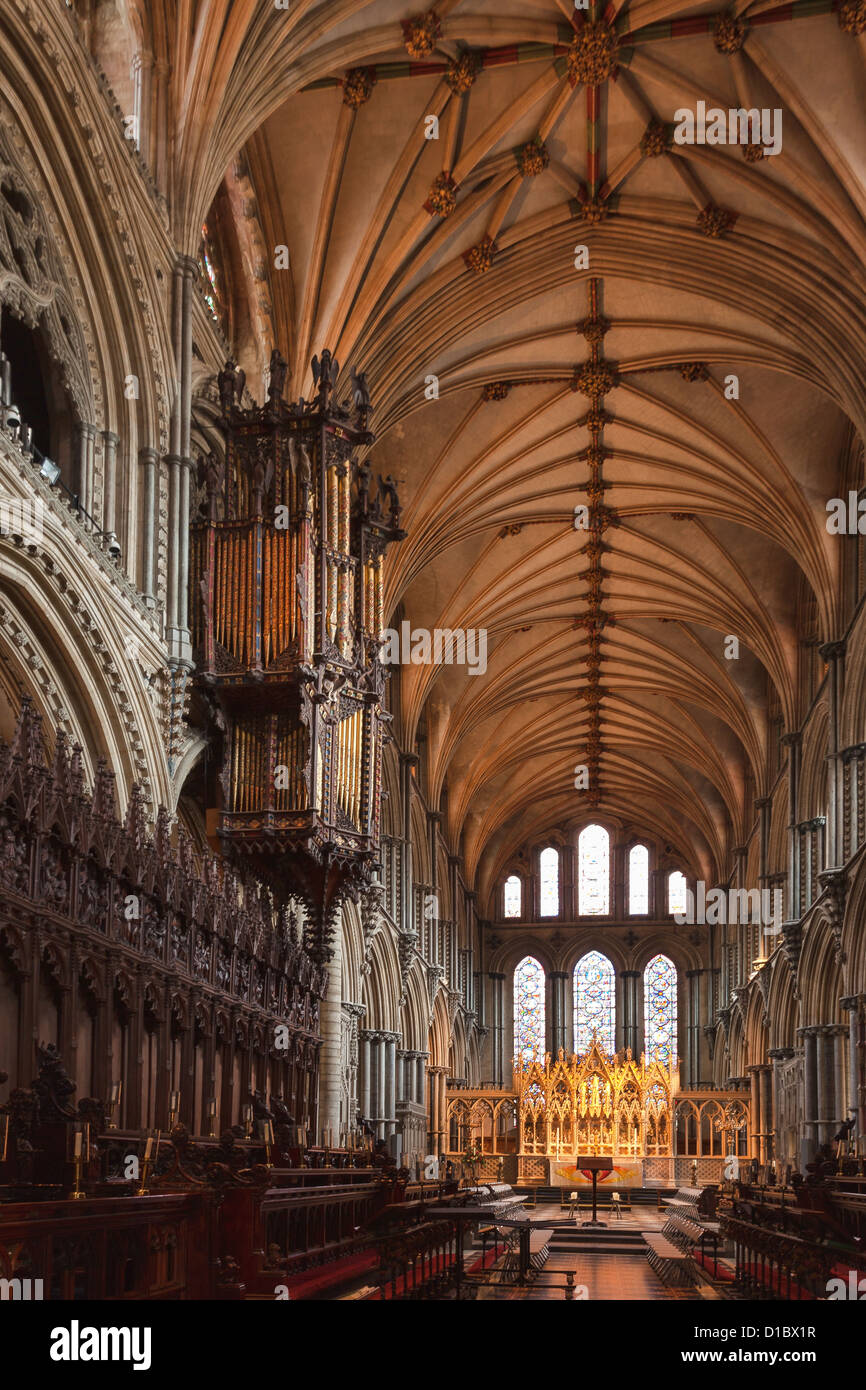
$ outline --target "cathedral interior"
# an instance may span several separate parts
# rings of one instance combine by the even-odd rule
[[[866,0],[436,0],[427,11],[401,0],[0,0],[0,1294],[49,1302],[452,1301],[818,1302],[866,1296],[866,112]]]

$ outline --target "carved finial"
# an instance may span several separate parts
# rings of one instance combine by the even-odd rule
[[[136,847],[139,851],[145,847],[147,839],[143,792],[140,784],[134,783],[130,790],[130,797],[124,822],[124,829],[127,835],[133,839]]]
[[[97,764],[95,777],[92,807],[93,815],[100,819],[114,823],[117,821],[117,811],[115,781],[114,774],[109,768],[106,760],[100,759]]]
[[[42,738],[42,718],[36,708],[30,695],[24,694],[18,721],[11,745],[13,756],[20,758],[31,767],[45,767],[45,759]]]

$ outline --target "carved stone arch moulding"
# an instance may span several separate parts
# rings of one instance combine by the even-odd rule
[[[23,938],[18,930],[10,926],[2,926],[0,930],[0,956],[4,956],[18,975],[22,977],[28,973],[28,954],[25,947]]]
[[[44,332],[47,349],[60,368],[62,379],[80,422],[101,426],[104,415],[102,386],[97,373],[95,337],[68,250],[63,246],[43,183],[7,108],[0,104],[0,302],[29,327]]]
[[[66,982],[67,972],[67,961],[64,953],[52,942],[44,946],[41,955],[42,976],[50,978],[58,987],[63,987]]]
[[[135,990],[133,982],[129,975],[124,971],[117,971],[114,978],[114,992],[117,1002],[128,1012],[132,1011],[135,994]]]
[[[100,969],[92,958],[88,956],[81,960],[79,967],[79,982],[82,992],[91,998],[92,1002],[100,1002],[103,996],[102,973]]]

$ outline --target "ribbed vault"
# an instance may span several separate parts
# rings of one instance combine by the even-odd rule
[[[267,243],[289,247],[289,270],[247,267],[267,281],[277,341],[289,360],[294,392],[310,394],[309,358],[324,345],[366,371],[375,407],[373,470],[399,480],[408,537],[389,561],[388,610],[420,627],[488,629],[487,673],[417,665],[402,670],[398,722],[402,746],[422,750],[432,804],[447,790],[446,829],[483,896],[519,844],[604,812],[665,837],[691,871],[712,881],[745,835],[749,788],[764,795],[770,704],[795,728],[803,639],[840,637],[840,543],[826,531],[826,500],[841,493],[866,423],[863,357],[866,172],[863,2],[738,0],[731,12],[679,0],[630,0],[587,15],[567,0],[442,0],[431,19],[394,0],[294,0],[286,13],[252,0],[185,1],[143,14],[154,48],[174,43],[175,233],[189,252],[228,166],[248,171]],[[672,143],[674,112],[697,103],[782,110],[783,151]],[[574,790],[574,768],[591,766],[590,790]],[[574,528],[578,506],[588,508],[589,529]]]

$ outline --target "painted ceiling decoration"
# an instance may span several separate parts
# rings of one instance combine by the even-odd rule
[[[689,872],[713,882],[745,836],[753,795],[764,796],[771,705],[789,731],[802,721],[797,675],[805,656],[804,613],[815,612],[819,643],[839,639],[840,549],[826,530],[826,501],[858,485],[866,406],[862,348],[866,253],[866,117],[864,109],[865,0],[736,0],[730,9],[682,0],[628,0],[578,11],[570,0],[447,0],[426,11],[390,0],[295,0],[287,12],[248,1],[148,6],[154,51],[172,42],[174,120],[179,160],[175,237],[192,254],[225,174],[243,157],[265,241],[288,247],[288,268],[266,267],[274,340],[289,345],[289,394],[310,396],[309,359],[322,346],[366,372],[374,405],[372,467],[398,480],[408,538],[386,565],[386,612],[402,611],[415,628],[486,628],[490,655],[483,677],[454,666],[404,667],[396,729],[403,748],[421,752],[427,793],[482,897],[521,846],[539,844],[556,828],[607,819],[665,840]],[[782,112],[782,150],[772,155],[762,134],[739,145],[677,142],[678,111],[711,108]],[[589,767],[588,788],[575,789],[575,765]],[[587,529],[574,526],[578,506],[588,507]],[[738,660],[725,658],[728,637],[739,641]]]

